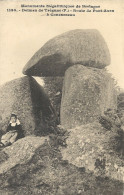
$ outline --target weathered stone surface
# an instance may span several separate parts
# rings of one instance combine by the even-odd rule
[[[106,131],[98,122],[88,124],[84,125],[69,130],[70,134],[66,141],[68,147],[61,149],[63,160],[67,160],[74,165],[78,167],[85,167],[87,171],[88,170],[93,171],[95,175],[99,176],[102,175],[124,182],[124,164],[123,159],[120,159],[116,152],[116,148],[119,143],[119,141],[117,144],[117,140],[119,136],[118,132],[114,129],[110,131]]]
[[[20,140],[15,143],[11,146],[4,149],[4,155],[2,156],[8,155],[8,157],[4,158],[5,161],[0,164],[1,165],[0,170],[3,168],[7,171],[2,171],[0,175],[0,194],[15,195],[23,195],[21,194],[28,195],[30,194],[35,195],[67,195],[65,194],[72,195],[94,195],[92,194],[98,195],[100,194],[105,195],[113,194],[112,195],[122,194],[121,193],[123,189],[123,183],[113,179],[107,178],[103,176],[96,177],[91,171],[86,172],[85,168],[78,168],[73,165],[68,163],[68,161],[63,161],[60,150],[51,146],[49,138],[45,141],[46,138],[34,137],[28,137]],[[5,163],[10,168],[6,169]],[[0,153],[0,159],[2,158],[1,151]]]
[[[47,94],[48,94],[50,101],[52,105],[55,110],[58,120],[58,124],[60,121],[60,111],[61,101],[62,93],[63,79],[65,78],[61,77],[42,77],[42,80],[43,78],[45,84],[44,85],[44,89]]]
[[[62,34],[50,40],[42,47],[38,50],[25,66],[23,70],[23,73],[27,75],[38,76],[63,76],[67,68],[72,65],[77,64],[82,64],[86,66],[98,68],[103,68],[108,65],[110,64],[110,56],[108,48],[104,39],[98,31],[94,29],[83,30],[81,29],[76,29],[78,30],[73,30]]]
[[[75,66],[71,67],[66,71],[64,80],[63,84],[62,95],[61,107],[60,116],[60,121],[62,125],[66,128],[71,128],[90,122],[92,122],[97,118],[108,108],[116,108],[117,106],[117,97],[113,79],[110,76],[105,70],[101,70],[93,68],[88,68],[81,65],[73,65]]]
[[[26,137],[21,139],[17,141],[12,145],[8,147],[4,148],[2,152],[6,154],[8,158],[3,162],[0,165],[0,174],[4,173],[8,171],[12,168],[19,164],[24,164],[28,162],[32,157],[34,154],[36,149],[43,145],[43,144],[49,140],[48,137],[40,137],[28,136]]]
[[[21,77],[23,78],[16,79],[9,82],[0,87],[0,110],[1,124],[1,128],[0,130],[5,131],[9,122],[11,113],[13,113],[17,114],[20,121],[22,125],[22,127],[25,133],[25,135],[34,134],[38,135],[41,131],[45,129],[45,121],[44,123],[45,118],[50,116],[52,107],[49,99],[45,93],[43,88],[31,77]]]

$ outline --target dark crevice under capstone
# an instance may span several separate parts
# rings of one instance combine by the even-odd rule
[[[38,84],[34,78],[30,77],[30,82],[31,96],[33,104],[33,111],[35,116],[35,124],[36,122],[35,133],[37,135],[46,135],[52,132],[49,131],[51,131],[49,125],[50,127],[50,121],[53,126],[56,125],[56,116],[54,108],[52,106],[48,96],[44,90],[44,88],[39,84]],[[55,124],[52,124],[52,120],[53,122]]]

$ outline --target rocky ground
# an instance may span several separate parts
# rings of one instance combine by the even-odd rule
[[[66,145],[62,144],[63,136],[65,137],[69,134],[65,132],[61,134],[61,133],[47,137],[29,136],[21,139],[14,143],[13,145],[1,150],[0,154],[1,158],[0,163],[0,194],[15,195],[21,195],[23,194],[28,195],[30,194],[35,195],[39,194],[46,195],[99,195],[122,195],[123,187],[123,183],[119,181],[106,176],[105,175],[97,176],[91,171],[85,169],[85,167],[79,167],[74,165],[68,161],[62,159],[61,149],[67,147]]]

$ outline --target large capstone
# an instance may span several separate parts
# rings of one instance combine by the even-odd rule
[[[72,67],[71,67],[66,71],[64,80],[63,84],[62,97],[61,103],[60,120],[61,124],[66,128],[71,128],[87,123],[92,122],[98,118],[107,108],[111,108],[116,109],[117,103],[117,98],[115,86],[114,81],[111,77],[109,73],[108,74],[105,70],[101,70],[94,68],[88,68],[84,66],[80,65],[76,65]]]
[[[25,66],[23,70],[23,73],[27,75],[38,76],[64,76],[64,74],[67,68],[75,64],[81,64],[85,66],[99,68],[103,68],[110,64],[110,54],[106,43],[104,39],[98,30],[92,29],[76,29],[78,30],[73,30],[62,34],[58,36],[57,36],[50,40],[38,50],[28,62]]]

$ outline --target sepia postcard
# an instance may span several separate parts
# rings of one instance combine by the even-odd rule
[[[91,195],[124,195],[124,0],[5,0],[0,0],[0,195]]]

